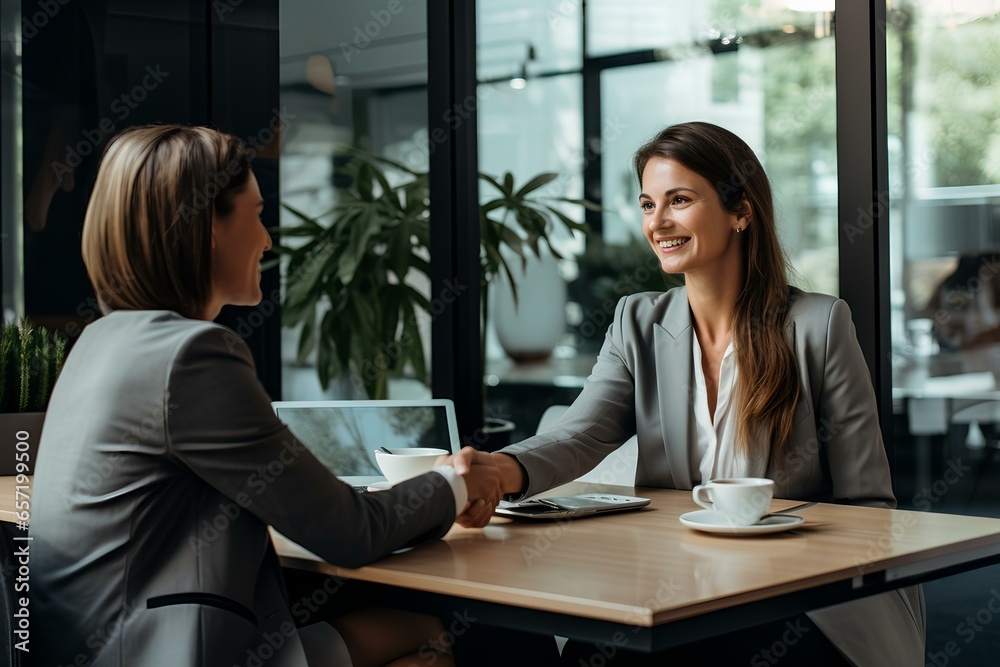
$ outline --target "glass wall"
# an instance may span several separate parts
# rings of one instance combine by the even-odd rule
[[[901,501],[925,510],[988,512],[1000,499],[991,480],[992,450],[999,446],[1000,391],[996,390],[1000,361],[1000,121],[1000,47],[995,38],[1000,26],[1000,2],[895,2],[890,5],[887,24],[890,171],[893,382]]]
[[[427,132],[427,3],[316,3],[309,0],[294,0],[280,3],[281,103],[292,118],[283,142],[281,161],[283,253],[282,370],[285,400],[327,398],[400,398],[429,396],[430,348],[428,217],[427,174],[430,153],[437,147]]]

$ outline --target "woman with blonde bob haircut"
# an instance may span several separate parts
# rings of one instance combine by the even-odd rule
[[[82,255],[100,302],[105,310],[133,310],[168,309],[190,318],[200,318],[209,304],[211,284],[212,218],[226,219],[233,213],[235,196],[246,188],[251,175],[249,148],[238,138],[204,127],[154,126],[133,129],[120,135],[108,145],[87,211],[83,232]]]
[[[586,473],[633,435],[639,441],[635,485],[683,489],[719,478],[771,478],[775,497],[895,507],[871,381],[846,302],[827,295],[806,293],[789,285],[775,222],[771,190],[765,171],[750,147],[732,132],[711,124],[694,121],[665,128],[635,153],[635,170],[640,186],[641,231],[664,273],[684,275],[685,285],[668,291],[628,295],[618,303],[597,362],[580,396],[552,429],[494,454],[504,492],[515,498],[537,494]],[[804,634],[787,650],[793,664],[828,665],[921,664],[924,636],[923,598],[918,588],[908,588],[809,613],[794,621]],[[764,664],[758,652],[786,632],[784,620],[678,650],[669,657],[679,664]],[[565,664],[585,664],[598,648],[569,645],[563,654]],[[624,651],[606,664],[664,664],[665,655],[647,660]],[[459,517],[460,524],[478,525],[474,517]]]
[[[399,549],[443,536],[459,513],[478,516],[500,499],[499,473],[473,456],[470,471],[445,465],[379,493],[358,494],[322,465],[273,414],[245,343],[233,332],[212,322],[224,304],[253,305],[260,302],[260,261],[272,242],[260,219],[264,203],[243,142],[210,128],[163,125],[128,129],[113,139],[105,151],[84,222],[82,253],[105,315],[87,327],[73,348],[53,392],[41,440],[33,485],[32,614],[39,665],[87,664],[99,667],[163,664],[200,666],[274,664],[290,667],[313,665],[453,665],[439,619],[401,611],[346,607],[334,581],[326,582],[300,599],[288,599],[268,525],[335,565],[357,568]],[[414,495],[425,499],[418,511],[397,512]],[[333,612],[315,606],[330,598]]]

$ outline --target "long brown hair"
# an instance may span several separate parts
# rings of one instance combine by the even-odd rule
[[[654,157],[671,159],[702,176],[712,184],[727,212],[741,216],[750,214],[750,224],[741,232],[744,274],[733,317],[733,343],[739,370],[735,393],[738,419],[736,433],[736,447],[753,458],[770,454],[776,465],[780,465],[781,455],[789,445],[800,388],[794,355],[784,336],[789,304],[786,260],[777,237],[771,188],[763,167],[749,146],[732,132],[709,123],[691,122],[668,127],[637,151],[634,160],[640,184],[645,166]],[[770,451],[752,451],[755,435],[770,443]]]
[[[232,213],[234,197],[245,188],[250,174],[249,151],[242,140],[210,128],[175,125],[154,125],[129,128],[114,137],[105,149],[85,217],[82,235],[82,255],[102,310],[173,310],[187,317],[201,317],[211,295],[211,228],[213,212],[223,217]]]

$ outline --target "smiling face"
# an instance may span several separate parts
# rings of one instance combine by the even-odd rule
[[[643,232],[653,251],[659,259],[662,270],[668,273],[684,273],[689,277],[703,274],[719,278],[735,273],[738,278],[741,270],[740,238],[736,232],[736,228],[746,229],[747,219],[729,212],[724,207],[718,193],[705,178],[676,161],[660,157],[652,157],[643,170],[639,204],[643,212]]]
[[[260,218],[264,203],[255,176],[251,171],[245,188],[233,197],[233,210],[225,218],[213,213],[212,224],[211,296],[208,308],[210,319],[214,319],[223,305],[257,305],[262,299],[260,287],[260,262],[265,252],[271,248],[271,239]]]

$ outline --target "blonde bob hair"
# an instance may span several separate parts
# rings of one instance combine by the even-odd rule
[[[244,141],[210,128],[178,125],[155,125],[129,128],[112,139],[104,152],[84,221],[82,236],[82,256],[102,310],[172,310],[192,319],[201,316],[208,302],[211,288],[211,233],[213,213],[223,218],[233,212],[234,197],[246,187],[250,171],[250,153]]]

